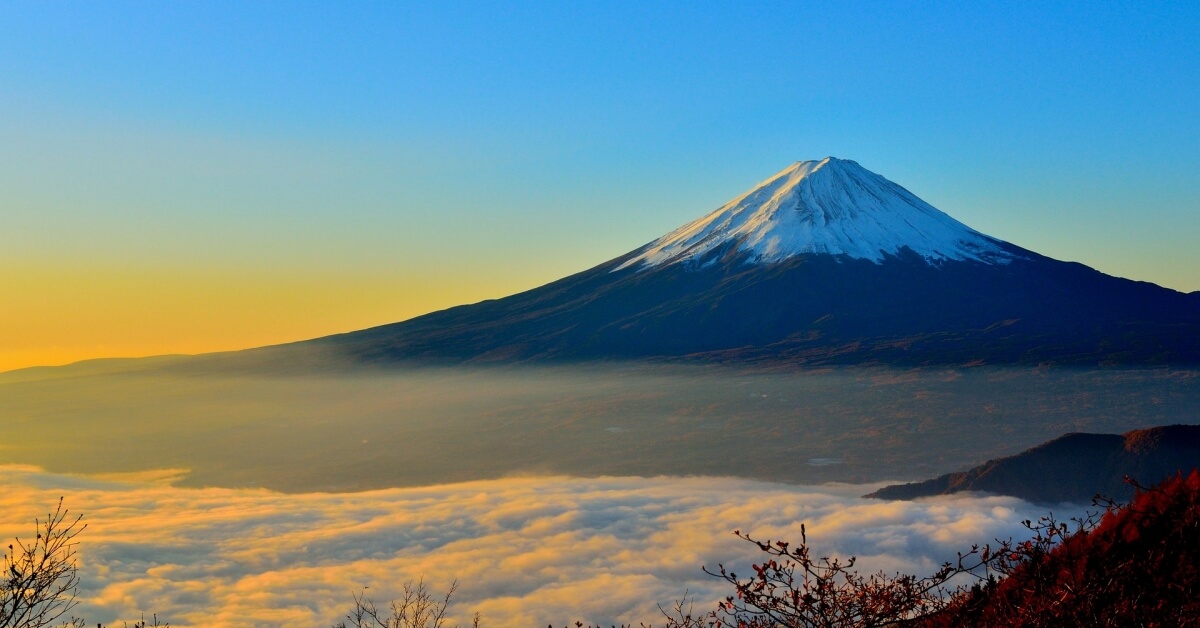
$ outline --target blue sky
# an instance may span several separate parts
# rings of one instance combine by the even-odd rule
[[[1200,11],[1194,3],[759,3],[749,8],[726,3],[201,3],[7,3],[0,11],[0,285],[22,305],[0,320],[0,355],[34,355],[48,343],[89,356],[235,348],[342,331],[526,289],[619,255],[713,208],[793,161],[830,155],[857,160],[975,228],[1042,253],[1191,292],[1200,285]],[[64,335],[65,311],[87,312],[95,327]]]

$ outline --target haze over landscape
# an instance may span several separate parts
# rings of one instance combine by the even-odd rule
[[[109,625],[152,613],[176,626],[332,625],[365,589],[382,602],[421,577],[441,592],[458,580],[453,620],[504,626],[650,622],[686,592],[704,610],[731,592],[700,569],[726,563],[746,572],[758,552],[728,533],[749,528],[759,538],[808,539],[836,556],[859,555],[866,571],[927,573],[973,544],[1022,535],[1048,504],[1063,518],[1084,513],[1092,488],[1119,485],[1120,470],[1200,459],[1190,426],[1200,421],[1200,121],[1200,11],[1188,6],[1014,9],[1006,5],[821,7],[396,5],[342,8],[218,5],[7,6],[0,15],[0,299],[0,474],[5,486],[0,533],[18,537],[60,497],[90,525],[80,537],[80,616]]]

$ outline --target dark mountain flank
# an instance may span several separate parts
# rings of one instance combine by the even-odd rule
[[[967,491],[978,491],[1013,496],[1038,503],[1087,502],[1097,494],[1124,501],[1133,495],[1133,487],[1122,479],[1127,476],[1148,487],[1181,472],[1185,475],[1200,465],[1200,425],[1171,425],[1127,432],[1123,435],[1076,433],[1067,434],[1014,456],[992,460],[967,471],[949,474],[923,482],[888,486],[867,496],[884,499],[909,499]]]
[[[428,361],[475,363],[647,358],[688,358],[718,361],[781,361],[800,364],[1029,364],[1128,365],[1200,363],[1200,297],[1108,276],[1078,264],[1065,263],[1034,255],[1001,267],[972,262],[945,262],[936,267],[905,253],[881,263],[823,255],[803,255],[768,265],[744,264],[731,252],[732,262],[701,267],[676,266],[613,271],[625,258],[518,295],[442,311],[400,323],[314,341],[314,345],[361,363]]]
[[[510,297],[453,308],[390,325],[268,350],[287,354],[300,348],[312,355],[359,364],[430,362],[458,364],[637,359],[676,359],[803,364],[997,364],[1168,365],[1200,364],[1200,293],[1185,294],[1151,284],[1108,276],[1081,264],[1056,261],[977,232],[927,204],[903,188],[853,162],[830,159],[795,164],[713,212],[635,251],[570,277]]]

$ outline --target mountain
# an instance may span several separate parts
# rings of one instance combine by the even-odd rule
[[[992,460],[967,471],[945,475],[923,482],[888,486],[866,496],[884,499],[909,499],[967,491],[979,491],[1013,496],[1038,503],[1072,502],[1087,503],[1097,494],[1123,501],[1133,495],[1133,488],[1122,479],[1127,476],[1146,486],[1153,485],[1180,472],[1186,474],[1200,466],[1200,425],[1172,425],[1131,431],[1122,435],[1108,434],[1070,433],[1013,456]]]
[[[1108,276],[1080,264],[1057,261],[974,231],[894,183],[852,161],[828,158],[795,163],[709,214],[642,247],[583,272],[510,297],[448,309],[394,324],[273,349],[264,354],[345,360],[358,364],[425,362],[463,364],[643,358],[802,364],[1200,364],[1200,293],[1185,294],[1150,284]]]
[[[931,262],[970,260],[998,264],[1006,263],[1019,255],[1002,247],[1003,243],[974,231],[931,206],[898,185],[850,161],[827,158],[820,161],[797,162],[717,210],[653,242],[619,267],[653,267],[704,260],[708,254],[730,245],[746,254],[751,263],[768,264],[804,254],[834,255],[880,263],[906,249]]]

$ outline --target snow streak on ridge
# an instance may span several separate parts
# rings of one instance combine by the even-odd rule
[[[746,254],[751,263],[771,263],[802,254],[830,254],[881,262],[907,248],[932,264],[945,260],[969,260],[995,264],[1006,264],[1016,256],[1002,247],[1002,242],[970,229],[893,182],[850,161],[828,157],[822,160],[797,162],[713,212],[670,233],[644,247],[640,253],[617,269],[638,265],[645,268],[681,262],[702,262],[704,255],[729,245]]]

